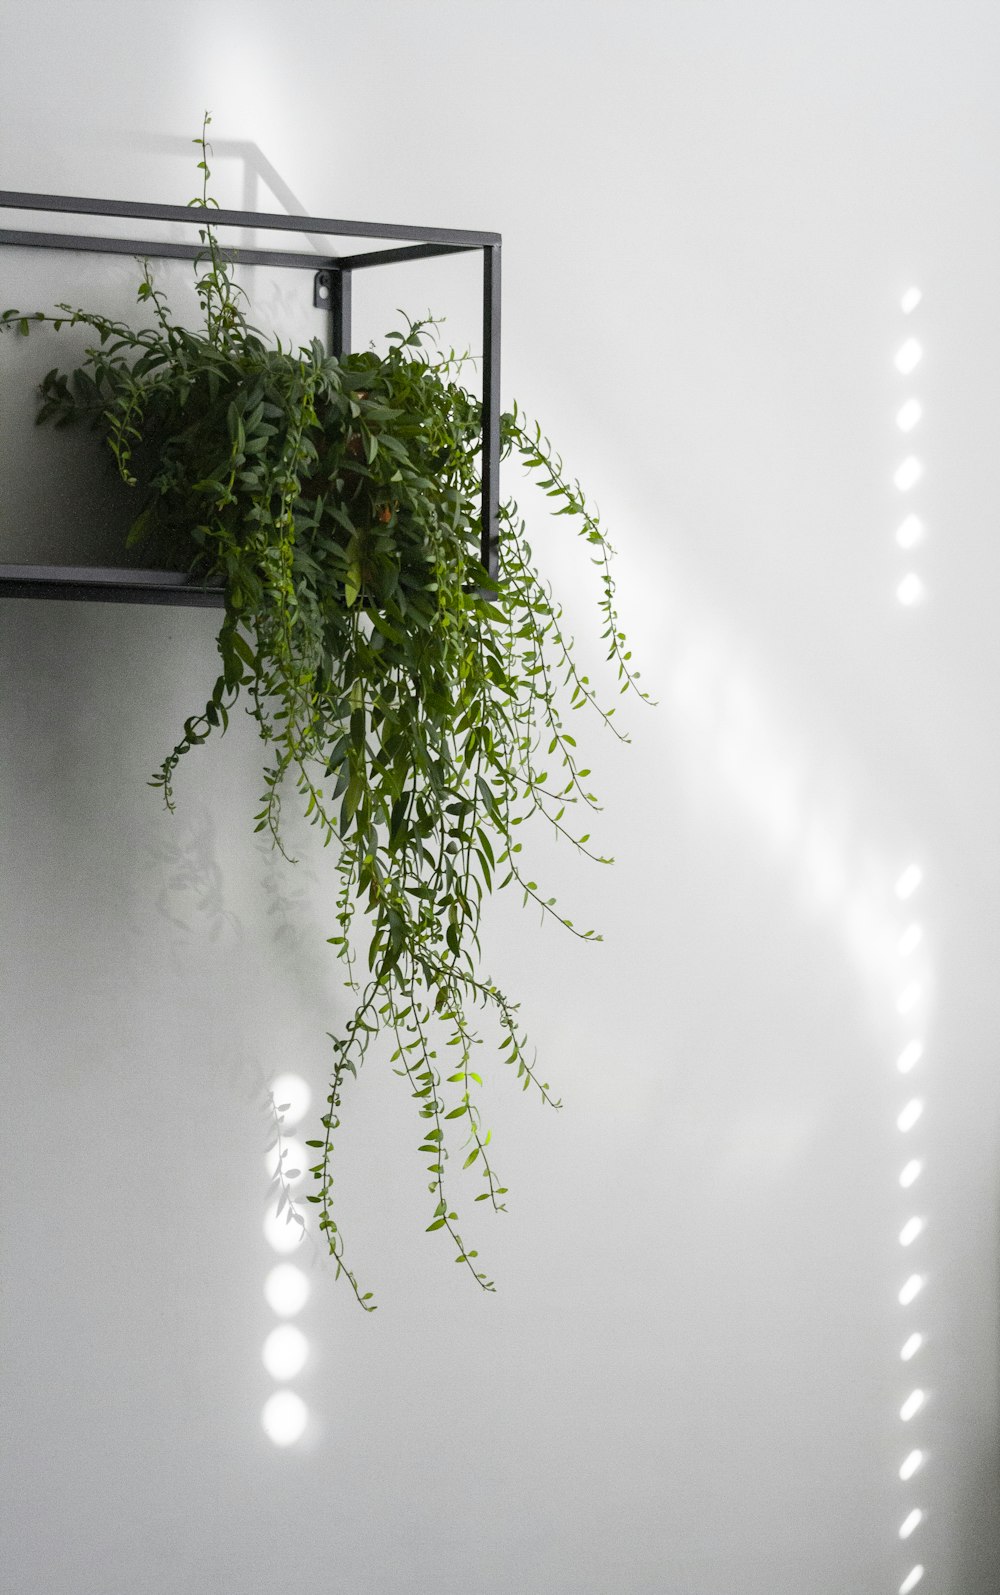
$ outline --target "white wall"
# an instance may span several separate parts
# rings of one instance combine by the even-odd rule
[[[566,1109],[554,1117],[502,1078],[485,1093],[511,1212],[493,1223],[465,1202],[498,1295],[482,1297],[425,1228],[428,1218],[409,1099],[384,1066],[352,1086],[339,1185],[344,1229],[381,1310],[365,1319],[317,1255],[307,1309],[306,1439],[279,1451],[262,1434],[266,1272],[263,1084],[296,1068],[322,1093],[330,1030],[347,1009],[327,948],[333,893],[322,855],[288,870],[250,835],[259,750],[244,726],[186,760],[172,818],[144,782],[216,673],[209,614],[2,601],[3,734],[5,1537],[3,1584],[21,1595],[243,1595],[276,1587],[450,1595],[870,1595],[895,1591],[916,1563],[934,1595],[996,1595],[997,1560],[997,819],[997,216],[994,187],[1000,18],[989,3],[709,1],[233,6],[39,0],[7,14],[0,56],[0,180],[6,188],[182,202],[194,191],[191,138],[211,106],[221,203],[503,231],[505,242],[504,392],[538,414],[599,502],[618,546],[622,606],[658,709],[626,708],[632,749],[590,736],[614,870],[587,872],[538,843],[546,878],[607,940],[582,948],[499,902],[490,936],[490,966],[514,991]],[[1,345],[5,535],[20,552],[73,534],[72,460],[25,429],[26,356]],[[911,387],[924,399],[919,503],[930,537],[911,558],[896,548],[896,407]],[[375,335],[396,304],[468,314],[468,285],[442,272],[358,286],[359,336]],[[533,535],[587,650],[589,570],[541,510]],[[897,941],[914,905],[925,928],[918,1009],[900,1019]],[[926,360],[910,385],[892,369],[911,280]],[[58,288],[8,258],[0,267],[16,303]],[[894,1068],[901,1044],[919,1030],[926,1055],[907,1081]],[[893,592],[912,563],[929,597],[906,611]],[[896,1182],[910,1143],[926,1165],[910,1196]],[[893,883],[915,858],[925,883],[905,907]],[[913,1095],[927,1107],[907,1139],[894,1120]],[[908,1486],[896,1471],[913,1444],[928,1460]],[[929,1400],[909,1426],[897,1414],[915,1384]],[[928,1226],[907,1254],[896,1237],[912,1213]],[[927,1281],[911,1308],[895,1298],[913,1269]],[[911,1365],[898,1349],[914,1325],[928,1337]],[[927,1517],[904,1545],[897,1528],[913,1505]]]

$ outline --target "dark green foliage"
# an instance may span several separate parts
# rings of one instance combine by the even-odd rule
[[[154,311],[154,327],[143,331],[64,305],[56,317],[4,311],[0,324],[26,334],[34,321],[91,327],[98,337],[81,370],[44,378],[39,421],[93,420],[142,503],[129,535],[147,560],[225,584],[225,611],[218,637],[222,674],[151,782],[173,809],[176,768],[188,750],[225,726],[239,699],[254,718],[267,751],[256,827],[282,851],[281,794],[293,783],[338,875],[333,945],[356,997],[356,1012],[333,1042],[332,1081],[313,1168],[320,1229],[364,1308],[373,1308],[347,1264],[333,1205],[333,1147],[346,1075],[355,1075],[375,1035],[389,1035],[395,1071],[407,1080],[421,1119],[433,1207],[429,1230],[447,1230],[457,1254],[485,1290],[493,1288],[463,1238],[445,1184],[449,1126],[464,1137],[464,1168],[478,1168],[484,1199],[500,1210],[504,1194],[475,1101],[477,1025],[491,1020],[502,1060],[555,1107],[548,1084],[537,1076],[514,1005],[479,967],[479,925],[484,899],[511,884],[585,940],[522,868],[519,826],[539,814],[585,853],[588,839],[570,816],[597,805],[563,716],[586,705],[612,724],[576,665],[553,598],[536,571],[515,502],[502,504],[499,583],[479,565],[481,403],[455,380],[460,360],[427,353],[428,322],[389,334],[389,353],[329,357],[318,343],[297,349],[266,341],[246,320],[242,294],[208,224],[196,278],[204,325],[197,333],[176,325],[147,265],[138,294]],[[502,420],[503,454],[516,453],[583,536],[600,571],[602,630],[622,691],[635,684],[615,614],[608,545],[596,516],[543,437],[515,411]],[[200,145],[207,207],[208,150],[203,133]]]

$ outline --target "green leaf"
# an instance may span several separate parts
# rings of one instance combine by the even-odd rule
[[[349,781],[342,805],[341,829],[345,830],[356,813],[364,794],[364,779],[355,773]]]
[[[249,668],[256,673],[258,666],[258,658],[246,640],[239,631],[234,629],[232,633],[232,644],[235,651]]]

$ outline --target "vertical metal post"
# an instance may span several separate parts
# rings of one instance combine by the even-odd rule
[[[482,527],[481,562],[493,579],[498,576],[500,432],[501,253],[499,245],[488,245],[484,247],[483,344],[484,356],[482,406]]]
[[[332,272],[332,353],[337,357],[350,352],[352,331],[352,274],[350,270],[337,269]]]

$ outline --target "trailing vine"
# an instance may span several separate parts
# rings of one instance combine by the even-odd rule
[[[412,321],[387,336],[388,349],[331,357],[317,340],[297,349],[257,332],[212,226],[207,116],[198,144],[205,218],[195,276],[203,324],[197,332],[178,325],[146,262],[137,299],[151,309],[153,325],[142,329],[65,304],[54,313],[3,311],[0,327],[27,335],[35,325],[88,328],[97,337],[78,370],[44,377],[38,420],[60,426],[86,419],[99,431],[141,504],[127,538],[146,563],[189,571],[194,579],[224,585],[225,606],[217,640],[222,672],[150,781],[173,811],[179,766],[190,750],[226,728],[235,705],[243,702],[265,746],[263,788],[253,822],[285,854],[281,799],[292,785],[324,847],[334,845],[338,880],[330,944],[343,963],[356,1007],[332,1043],[331,1085],[314,1150],[312,1202],[328,1249],[365,1310],[375,1307],[347,1261],[334,1201],[334,1153],[348,1077],[356,1077],[376,1035],[388,1036],[393,1070],[407,1082],[420,1118],[432,1208],[428,1230],[447,1232],[456,1258],[486,1291],[495,1288],[463,1234],[446,1175],[453,1133],[464,1133],[462,1170],[477,1170],[483,1186],[475,1200],[502,1211],[506,1195],[476,1099],[484,1027],[492,1030],[498,1056],[545,1104],[561,1106],[536,1067],[515,1003],[481,970],[480,919],[487,898],[511,886],[583,941],[599,939],[567,918],[523,864],[520,828],[538,815],[583,853],[604,864],[579,816],[598,807],[566,716],[586,708],[626,741],[574,658],[558,603],[538,573],[515,500],[501,503],[498,580],[480,565],[481,404],[458,380],[463,359],[436,349],[434,322]],[[542,433],[515,407],[501,422],[502,457],[517,456],[588,546],[599,573],[601,633],[620,689],[644,697],[617,617],[610,548],[599,518]]]

